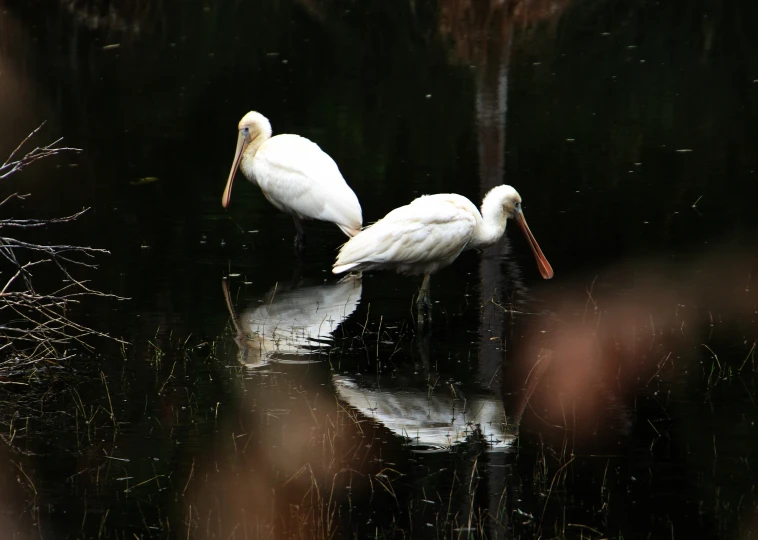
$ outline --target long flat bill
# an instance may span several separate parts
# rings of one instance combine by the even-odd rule
[[[527,240],[535,257],[541,276],[545,279],[551,279],[554,275],[553,269],[547,260],[530,230],[526,222],[523,212],[520,211],[516,213],[516,218],[515,220],[521,229]]]
[[[245,137],[242,132],[239,133],[233,164],[228,179],[222,198],[222,207],[227,208],[230,202],[233,182],[247,142]]]

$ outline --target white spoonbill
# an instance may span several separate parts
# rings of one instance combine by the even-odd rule
[[[453,262],[464,250],[489,246],[500,240],[503,236],[508,218],[514,219],[526,237],[536,259],[539,270],[544,279],[553,278],[553,271],[526,223],[521,207],[521,197],[512,186],[501,185],[490,190],[484,198],[480,212],[470,200],[458,194],[438,194],[419,197],[407,205],[394,209],[379,221],[367,227],[342,246],[333,267],[334,274],[352,270],[395,269],[398,273],[425,274],[418,299],[419,321],[430,318],[429,282],[431,274]]]
[[[258,185],[266,198],[278,209],[292,216],[296,227],[295,248],[299,253],[304,247],[303,219],[315,219],[334,223],[348,236],[353,237],[360,231],[362,224],[362,211],[357,197],[345,181],[333,159],[310,140],[293,134],[282,134],[272,137],[272,129],[269,120],[259,112],[251,111],[244,116],[238,124],[239,134],[233,163],[222,199],[223,208],[229,207],[233,183],[238,166],[249,181]]]

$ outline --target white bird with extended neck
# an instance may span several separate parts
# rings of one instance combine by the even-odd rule
[[[299,253],[304,247],[304,233],[301,221],[305,219],[315,219],[334,223],[348,236],[353,237],[360,231],[362,224],[362,211],[357,197],[345,181],[333,159],[310,140],[293,134],[282,134],[272,137],[272,128],[267,118],[258,112],[251,111],[242,118],[238,126],[239,134],[233,163],[222,199],[222,204],[226,209],[230,202],[233,182],[238,166],[249,181],[258,185],[266,198],[277,208],[293,217],[297,233],[295,240],[295,248]]]
[[[536,259],[539,270],[544,279],[553,278],[553,271],[526,223],[521,207],[521,197],[512,186],[501,185],[490,190],[484,198],[480,212],[470,200],[458,194],[438,194],[419,197],[409,204],[393,210],[380,220],[366,228],[343,245],[333,266],[334,273],[380,269],[395,269],[398,273],[424,274],[424,280],[418,297],[419,321],[430,318],[429,282],[431,274],[453,262],[464,250],[489,246],[500,240],[505,232],[507,218],[514,219],[524,234]]]

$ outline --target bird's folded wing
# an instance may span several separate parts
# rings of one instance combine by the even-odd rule
[[[359,263],[390,264],[409,264],[447,259],[456,256],[464,249],[471,239],[476,226],[475,216],[455,205],[438,202],[434,204],[412,204],[395,209],[378,222],[366,228],[357,236],[348,241],[341,249],[335,265]]]
[[[355,194],[346,183],[333,159],[314,143],[298,135],[279,135],[269,140],[259,149],[254,162],[254,174],[259,185],[267,198],[276,206],[285,211],[294,212],[300,216],[337,223],[358,231],[362,224],[362,214],[360,205]]]

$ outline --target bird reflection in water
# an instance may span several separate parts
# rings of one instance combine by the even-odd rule
[[[335,375],[333,380],[339,398],[364,415],[383,425],[396,434],[407,439],[419,451],[445,451],[457,444],[472,440],[482,440],[490,449],[505,449],[511,445],[517,435],[515,427],[508,424],[502,401],[497,396],[483,392],[465,392],[448,383],[434,391],[426,388],[396,390],[392,388],[374,388],[363,386],[361,381],[355,377]]]
[[[342,321],[354,312],[360,301],[362,289],[361,276],[350,275],[338,282],[309,286],[300,286],[287,289],[277,284],[258,302],[252,304],[238,317],[230,293],[229,280],[225,278],[221,283],[235,333],[235,341],[239,348],[239,362],[250,368],[263,366],[273,361],[281,363],[305,363],[318,361],[318,355],[332,343],[332,335]]]
[[[383,425],[398,436],[405,438],[416,452],[448,451],[457,445],[468,442],[481,442],[486,450],[502,451],[511,447],[518,434],[518,424],[529,399],[550,360],[548,357],[529,374],[523,391],[519,393],[512,415],[507,417],[503,399],[499,394],[484,384],[460,384],[447,380],[430,369],[430,335],[427,334],[416,340],[422,365],[409,365],[404,373],[394,373],[390,376],[334,375],[332,380],[339,399],[365,416]]]

